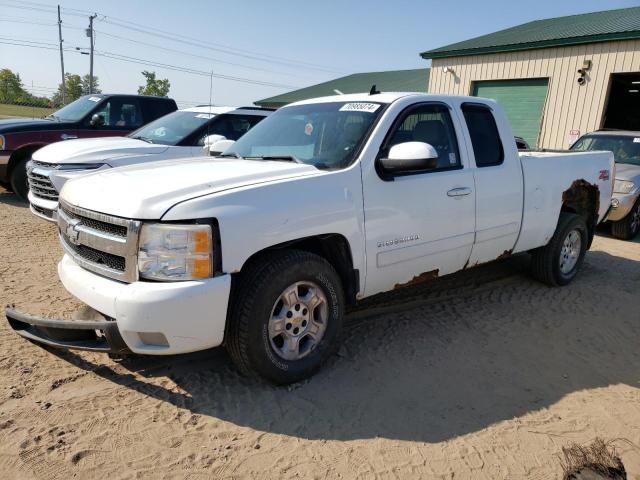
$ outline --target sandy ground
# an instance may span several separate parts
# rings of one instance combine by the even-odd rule
[[[532,280],[526,275],[527,257],[517,257],[378,298],[350,313],[342,349],[315,378],[294,387],[278,388],[238,376],[223,349],[170,358],[137,358],[117,363],[102,354],[49,352],[16,336],[4,321],[0,322],[0,473],[1,478],[306,478],[322,479],[427,478],[558,478],[560,448],[572,442],[589,442],[597,436],[613,439],[632,479],[640,479],[640,245],[598,236],[578,279],[567,288],[551,289]],[[0,190],[0,304],[11,303],[33,313],[70,316],[78,306],[58,282],[55,266],[61,255],[53,226],[33,217],[12,195]]]

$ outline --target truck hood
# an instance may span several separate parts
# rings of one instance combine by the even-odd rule
[[[205,157],[200,158],[161,161],[100,171],[68,181],[61,191],[60,198],[71,205],[106,214],[135,219],[159,219],[174,205],[193,198],[228,190],[262,183],[304,176],[320,174],[321,171],[310,165],[276,161],[263,161]]]
[[[169,147],[165,145],[151,144],[137,139],[126,137],[105,137],[103,138],[79,139],[53,143],[36,151],[33,156],[34,160],[42,162],[58,164],[91,163],[109,163],[110,159],[117,167],[117,159],[131,156],[160,154],[166,151]]]
[[[615,175],[616,179],[623,180],[634,181],[638,184],[640,184],[640,166],[630,164],[616,163],[615,167],[616,169],[616,173]]]
[[[51,120],[37,119],[31,119],[17,118],[15,119],[8,119],[0,120],[0,134],[3,134],[15,132],[30,131],[40,129],[41,126],[46,125],[50,125],[56,123]]]

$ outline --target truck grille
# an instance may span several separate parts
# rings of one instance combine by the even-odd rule
[[[61,200],[58,209],[58,224],[61,243],[66,253],[72,257],[77,264],[86,269],[110,278],[126,282],[134,282],[138,279],[137,264],[137,251],[140,222],[107,215],[73,206]]]
[[[29,188],[33,195],[47,200],[58,201],[58,192],[49,178],[47,170],[51,168],[51,164],[41,163],[43,162],[30,161],[27,167],[27,175]]]

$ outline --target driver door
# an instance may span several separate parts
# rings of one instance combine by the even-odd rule
[[[461,149],[457,138],[464,138],[461,132],[457,131],[451,117],[452,111],[444,103],[421,103],[410,106],[399,115],[382,145],[377,158],[387,157],[390,148],[396,144],[415,141],[430,143],[438,153],[437,168],[398,175],[385,174],[376,158],[376,168],[369,168],[363,171],[367,269],[365,294],[369,295],[426,280],[462,269],[468,260],[473,246],[475,225],[475,196],[474,179],[463,144]]]

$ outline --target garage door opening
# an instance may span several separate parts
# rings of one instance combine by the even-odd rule
[[[473,82],[472,95],[496,100],[503,108],[516,136],[524,138],[530,146],[535,148],[538,143],[548,86],[548,78],[534,79],[503,80],[495,81],[479,81]]]
[[[612,74],[611,79],[607,104],[605,107],[602,127],[606,129],[635,130],[640,130],[640,72],[636,73]]]

